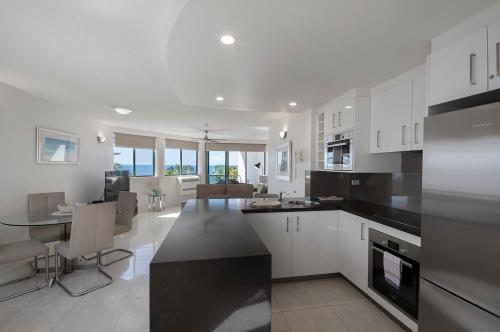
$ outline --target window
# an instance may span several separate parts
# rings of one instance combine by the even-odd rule
[[[208,172],[207,170],[208,178],[208,184],[215,184],[226,183],[226,161],[225,157],[226,151],[209,151],[208,154]]]
[[[198,152],[197,150],[166,148],[165,151],[165,156],[164,175],[168,176],[183,175],[192,175],[197,174],[197,160]]]
[[[207,164],[208,184],[239,183],[259,184],[258,174],[262,175],[264,173],[265,165],[265,152],[226,151],[207,151],[207,158],[208,162]],[[259,162],[261,163],[261,167],[259,171],[253,166]]]
[[[144,176],[154,176],[154,172],[155,156],[154,150],[150,149],[146,149],[118,147],[114,147],[114,170],[128,170],[131,176],[143,177]]]

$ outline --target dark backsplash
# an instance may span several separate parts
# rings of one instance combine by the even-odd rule
[[[420,213],[421,207],[422,175],[422,152],[420,151],[402,153],[402,170],[398,173],[346,173],[319,171],[312,171],[310,183],[310,196],[313,198],[320,196],[336,195],[344,198],[349,201],[362,201],[396,208],[413,212]]]

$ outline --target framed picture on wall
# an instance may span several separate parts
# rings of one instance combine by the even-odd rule
[[[80,137],[68,133],[42,128],[36,128],[37,142],[36,162],[40,164],[77,164],[81,161],[79,159],[80,145]]]
[[[276,176],[277,179],[283,181],[291,181],[291,162],[292,164],[291,155],[291,140],[281,145],[277,146],[276,151],[277,155],[276,156],[277,163],[276,168],[277,173]]]

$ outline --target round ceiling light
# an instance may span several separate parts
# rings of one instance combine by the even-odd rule
[[[218,96],[217,95],[216,100],[220,102],[224,101],[224,97],[220,96]]]
[[[220,39],[221,43],[225,44],[226,45],[231,45],[235,43],[235,38],[233,36],[229,35],[222,35]]]
[[[290,107],[294,107],[297,106],[297,103],[295,102],[290,102],[289,105]]]
[[[132,109],[120,107],[116,107],[118,108],[114,108],[115,112],[116,112],[122,115],[126,115],[132,113],[133,111]]]

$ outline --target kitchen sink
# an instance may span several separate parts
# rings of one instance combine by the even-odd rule
[[[287,201],[288,204],[300,207],[310,207],[319,205],[319,203],[314,201],[296,200],[292,200],[294,201]]]

